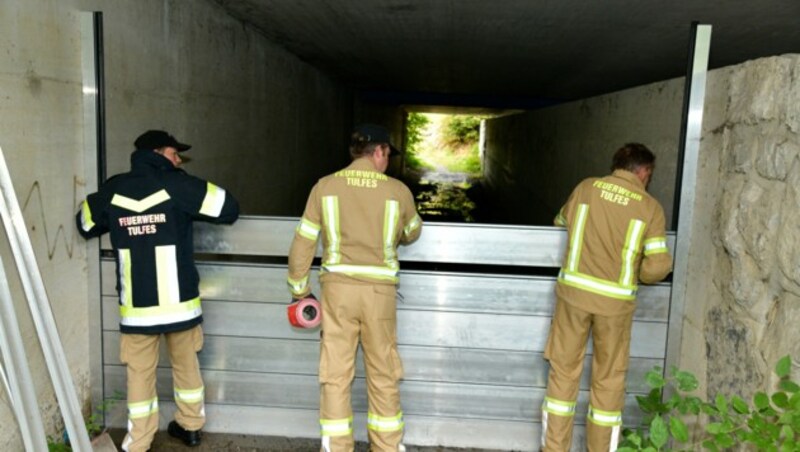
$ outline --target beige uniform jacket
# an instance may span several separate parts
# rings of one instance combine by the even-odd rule
[[[321,236],[323,252],[320,273],[320,281],[358,281],[382,284],[397,284],[399,267],[396,249],[399,243],[412,243],[421,233],[422,222],[417,212],[411,192],[403,183],[376,170],[370,160],[361,158],[354,161],[346,168],[319,180],[310,193],[305,210],[298,226],[290,249],[288,282],[293,298],[301,298],[310,293],[309,275],[318,240]]]
[[[655,283],[665,278],[671,271],[672,259],[667,248],[663,208],[647,191],[636,175],[626,170],[615,170],[611,176],[585,179],[574,190],[554,222],[568,229],[568,243],[564,263],[559,274],[556,292],[558,297],[579,308],[595,314],[610,315],[626,314],[634,311],[638,282]]]

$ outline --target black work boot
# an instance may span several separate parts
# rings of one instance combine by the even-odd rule
[[[168,434],[173,437],[181,440],[186,446],[193,447],[200,445],[201,441],[201,430],[190,431],[185,429],[173,420],[168,424]]]

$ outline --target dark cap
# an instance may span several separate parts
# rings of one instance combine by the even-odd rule
[[[165,131],[157,130],[148,130],[148,131],[140,135],[134,142],[136,149],[157,149],[165,147],[172,147],[179,151],[185,151],[190,149],[191,145],[178,142],[174,137]]]
[[[386,143],[395,153],[402,153],[403,151],[392,144],[388,129],[382,126],[374,124],[360,124],[355,128],[351,138],[351,143]]]

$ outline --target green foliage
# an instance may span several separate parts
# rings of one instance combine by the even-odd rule
[[[423,139],[423,131],[430,123],[430,119],[422,113],[409,113],[407,117],[406,126],[406,140],[404,148],[405,154],[405,160],[406,166],[410,169],[421,169],[428,166],[421,161],[419,157],[419,146]]]
[[[709,421],[699,442],[707,450],[718,451],[744,444],[752,446],[759,450],[788,452],[800,450],[800,386],[790,379],[791,357],[785,356],[775,365],[775,374],[779,377],[778,390],[770,395],[761,391],[755,394],[751,406],[739,396],[727,397],[719,393],[712,402],[706,402],[689,394],[697,388],[697,380],[691,373],[672,368],[669,377],[663,378],[661,367],[656,367],[646,374],[646,381],[651,390],[647,396],[636,396],[639,407],[645,415],[643,425],[635,429],[626,428],[623,432],[624,438],[618,450],[622,452],[640,451],[699,450],[698,444],[687,444],[689,440],[688,429],[683,419],[690,415],[706,416]],[[673,389],[673,395],[666,401],[662,400],[662,390],[668,387]]]
[[[482,118],[478,116],[464,115],[451,115],[445,122],[446,127],[444,132],[446,141],[452,144],[468,144],[477,143],[480,136],[480,123]]]
[[[103,417],[114,405],[125,398],[124,394],[119,391],[115,391],[111,398],[105,400],[97,406],[89,416],[85,422],[85,427],[90,438],[94,438],[104,432],[104,426],[102,423]],[[69,439],[66,431],[64,431],[62,440],[52,437],[47,437],[48,452],[70,452],[72,449],[69,443]]]

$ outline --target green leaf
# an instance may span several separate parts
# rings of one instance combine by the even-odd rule
[[[728,412],[728,406],[726,398],[721,394],[717,394],[716,398],[715,399],[715,405],[718,410],[721,414],[727,414]]]
[[[657,415],[650,424],[650,439],[653,444],[657,449],[661,449],[668,441],[668,433],[666,425],[662,417]]]
[[[713,452],[717,452],[719,451],[718,447],[714,444],[714,441],[710,440],[704,440],[702,444],[704,448],[705,448]]]
[[[742,398],[738,396],[734,396],[732,399],[732,405],[734,409],[737,413],[744,414],[748,414],[750,411],[748,406],[746,402]]]
[[[718,422],[714,422],[712,423],[708,423],[705,428],[707,432],[713,435],[719,434],[722,430],[722,424]]]
[[[790,425],[784,425],[781,429],[781,437],[785,439],[794,440],[795,435],[794,431]]]
[[[670,419],[670,432],[677,441],[684,442],[688,441],[688,430],[684,422],[678,417],[672,416]]]
[[[791,356],[787,355],[781,358],[780,358],[776,365],[775,370],[776,375],[781,378],[788,376],[790,372],[791,368]]]
[[[635,452],[638,450],[630,447],[620,447],[616,449],[619,452]]]
[[[769,401],[769,397],[763,392],[757,392],[754,396],[753,401],[756,408],[760,411],[765,409],[770,406]]]
[[[645,378],[647,385],[653,389],[659,389],[665,387],[666,381],[661,373],[661,369],[657,366],[655,369],[647,372]]]
[[[800,385],[799,385],[793,381],[789,380],[781,380],[778,384],[779,389],[787,392],[792,394],[800,392]]]
[[[724,449],[731,447],[735,444],[733,437],[728,433],[723,433],[715,436],[715,441],[717,445]]]
[[[695,390],[699,385],[697,378],[691,373],[687,371],[674,371],[674,377],[677,383],[678,390],[685,392],[689,392]]]
[[[777,408],[786,409],[789,405],[789,400],[787,395],[783,392],[777,392],[772,395],[772,401]]]

